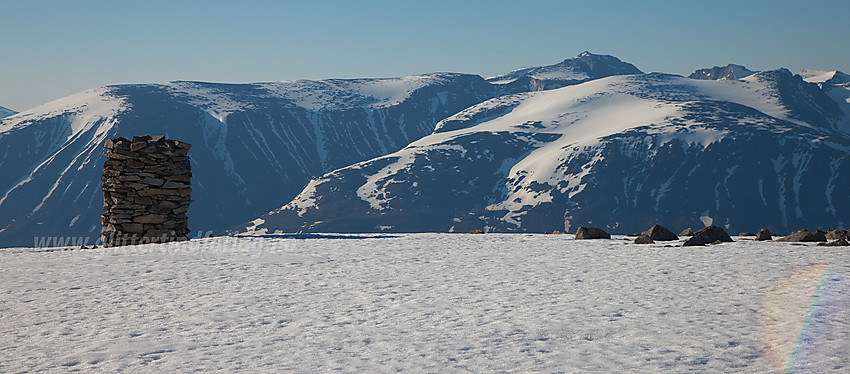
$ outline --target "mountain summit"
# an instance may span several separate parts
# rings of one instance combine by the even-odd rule
[[[689,76],[689,78],[707,80],[720,80],[724,79],[729,80],[734,80],[741,79],[756,73],[756,71],[752,71],[740,65],[730,64],[723,67],[716,66],[711,68],[705,68],[697,70]]]
[[[641,74],[642,71],[630,63],[624,62],[613,56],[607,55],[598,55],[585,51],[574,57],[553,65],[521,68],[502,75],[487,78],[488,82],[504,86],[504,93],[511,93],[558,88],[608,76],[618,75]]]

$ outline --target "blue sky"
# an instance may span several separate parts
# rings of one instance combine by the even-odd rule
[[[0,26],[0,106],[22,110],[90,88],[110,84],[193,80],[223,82],[245,82],[306,79],[398,76],[441,71],[494,75],[525,66],[552,64],[587,50],[595,53],[612,54],[647,71],[660,71],[686,75],[698,68],[737,62],[755,70],[785,67],[796,73],[802,68],[850,71],[849,1],[601,1],[441,1],[177,1],[76,1],[10,0],[0,5],[4,16]]]

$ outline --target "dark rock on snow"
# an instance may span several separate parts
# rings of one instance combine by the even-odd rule
[[[683,246],[698,246],[708,244],[713,244],[718,241],[723,242],[734,242],[731,238],[722,228],[712,225],[699,230],[693,234],[693,236],[684,243]]]
[[[781,242],[827,242],[826,233],[822,232],[823,231],[810,232],[805,229],[803,229],[794,233],[784,237],[776,240],[776,241]]]
[[[592,227],[579,227],[575,235],[575,239],[610,239],[610,234],[601,229]]]
[[[681,232],[680,232],[679,236],[693,236],[694,233],[692,229],[690,228],[686,228],[686,229]]]
[[[836,240],[841,239],[850,240],[850,229],[835,229],[837,230],[832,230],[828,232],[827,231],[826,237],[827,239],[832,240]]]
[[[757,241],[761,241],[772,240],[773,235],[770,231],[766,229],[762,229],[756,235],[755,240]]]
[[[472,231],[471,230],[470,234],[483,234],[485,233],[484,230],[480,229],[477,229]]]
[[[641,235],[646,235],[650,238],[655,241],[670,241],[680,239],[673,232],[666,228],[662,226],[656,224],[649,229],[643,232]]]
[[[743,237],[752,237],[757,235],[749,232],[742,232],[738,234],[740,235],[738,236]]]
[[[850,246],[850,242],[849,244],[848,241],[843,238],[830,242],[825,242],[819,243],[816,245],[821,246]]]
[[[639,237],[634,240],[634,244],[653,244],[654,240],[649,236],[645,234],[641,234]]]

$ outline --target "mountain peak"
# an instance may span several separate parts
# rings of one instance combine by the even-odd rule
[[[689,76],[689,78],[707,80],[735,80],[743,78],[758,72],[756,71],[752,71],[741,65],[733,64],[729,64],[725,66],[715,66],[711,68],[705,68],[697,70]]]
[[[850,75],[844,73],[836,70],[831,71],[809,70],[803,70],[799,73],[805,81],[812,83],[839,84],[843,84],[850,83]]]
[[[526,92],[529,88],[533,91],[544,89],[556,88],[614,75],[642,74],[641,70],[631,64],[609,55],[599,55],[584,51],[572,58],[566,59],[556,64],[544,66],[537,66],[518,69],[505,74],[487,78],[488,82],[506,85],[522,85]]]

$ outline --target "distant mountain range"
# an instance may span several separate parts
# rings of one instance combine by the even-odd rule
[[[638,232],[658,222],[680,228],[715,224],[731,230],[755,230],[765,227],[779,233],[802,227],[823,228],[846,225],[850,217],[841,207],[850,202],[850,176],[843,172],[849,167],[850,129],[844,109],[822,89],[783,69],[751,74],[739,80],[725,73],[710,75],[717,80],[699,80],[658,73],[608,77],[560,89],[500,97],[472,107],[438,123],[435,133],[412,143],[400,151],[334,171],[312,181],[294,201],[236,230],[252,232],[299,231],[468,231],[481,228],[497,231],[574,231],[579,226],[595,226],[616,232]]]
[[[850,219],[840,207],[849,203],[850,177],[846,173],[850,131],[850,86],[841,72],[804,72],[801,77],[783,69],[755,73],[737,65],[698,70],[691,78],[657,73],[646,74],[616,57],[584,53],[554,65],[524,68],[486,79],[477,75],[438,73],[399,78],[309,80],[247,84],[188,82],[107,86],[90,90],[1,119],[0,131],[0,246],[31,245],[37,236],[98,236],[102,198],[100,182],[103,140],[120,136],[161,135],[192,143],[193,204],[188,214],[193,231],[268,233],[306,231],[366,232],[373,231],[466,231],[478,228],[500,231],[571,231],[583,224],[619,232],[639,231],[656,223],[697,227],[709,221],[734,231],[764,227],[781,232],[799,228],[844,227]]]

